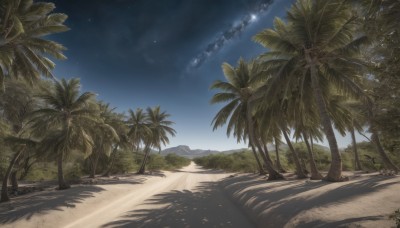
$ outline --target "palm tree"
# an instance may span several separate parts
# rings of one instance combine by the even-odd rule
[[[139,152],[141,143],[145,141],[145,139],[150,137],[152,133],[150,128],[148,125],[147,120],[148,118],[145,112],[144,113],[142,108],[138,108],[134,111],[130,109],[128,110],[129,116],[127,123],[129,130],[127,135],[131,142],[133,151],[138,153]]]
[[[262,154],[263,152],[258,137],[256,137],[256,130],[254,126],[255,117],[255,111],[251,105],[251,101],[254,91],[258,88],[259,84],[258,81],[253,81],[253,78],[256,78],[256,74],[260,74],[261,70],[254,61],[248,64],[246,64],[244,60],[240,59],[236,68],[235,68],[225,62],[222,66],[223,70],[227,82],[220,81],[216,81],[211,85],[211,89],[219,89],[224,91],[214,95],[211,101],[212,104],[225,102],[229,102],[226,106],[221,109],[214,118],[212,122],[214,130],[224,125],[229,120],[227,127],[227,133],[228,137],[233,131],[233,135],[239,143],[241,140],[245,141],[247,136],[254,155],[259,165],[260,173],[263,172],[261,164],[258,159],[256,148],[258,149],[261,156],[263,158]],[[283,177],[279,172],[275,170],[271,162],[264,160],[265,166],[269,174],[268,180],[278,179],[282,179]]]
[[[279,172],[284,173],[286,173],[286,171],[282,166],[280,160],[279,151],[279,147],[281,143],[280,136],[276,135],[274,137],[275,150],[276,158],[276,166],[279,171]]]
[[[347,1],[297,0],[287,13],[287,23],[276,17],[274,23],[274,29],[267,29],[255,35],[254,40],[271,51],[260,57],[274,78],[272,84],[267,94],[273,96],[278,87],[280,92],[297,81],[301,89],[307,84],[311,84],[312,90],[321,120],[321,124],[329,144],[332,159],[330,168],[325,179],[329,181],[341,181],[342,162],[333,129],[330,114],[327,109],[328,86],[333,87],[341,93],[358,97],[364,94],[359,85],[358,72],[364,67],[359,55],[360,47],[367,39],[363,36],[356,36],[356,31],[358,27],[357,21]]]
[[[57,157],[59,190],[66,189],[70,187],[64,180],[63,169],[63,162],[65,158],[71,151],[75,150],[82,151],[85,155],[89,155],[92,151],[93,141],[89,133],[92,127],[95,126],[99,119],[97,111],[95,108],[94,100],[95,94],[88,92],[80,94],[80,83],[79,79],[73,79],[67,80],[63,79],[59,82],[55,82],[51,88],[43,88],[43,93],[37,97],[44,101],[44,106],[33,112],[30,122],[30,126],[37,137],[42,137],[41,146],[40,150],[54,153]]]
[[[113,112],[114,109],[110,109],[109,104],[105,104],[101,102],[98,102],[99,114],[99,121],[95,123],[95,126],[91,129],[91,133],[94,143],[93,147],[93,151],[88,158],[91,164],[91,171],[89,177],[91,178],[95,178],[96,171],[98,162],[101,155],[105,155],[105,156],[109,157],[112,151],[113,145],[119,142],[119,137],[116,131],[112,125],[116,123],[115,122]]]
[[[169,136],[175,136],[176,132],[171,126],[174,122],[168,120],[168,117],[170,117],[170,114],[160,110],[160,105],[153,108],[147,108],[146,113],[147,111],[147,123],[151,131],[151,136],[143,140],[146,146],[144,150],[145,154],[140,168],[137,173],[140,174],[144,174],[148,157],[150,153],[150,148],[153,147],[161,150],[161,144],[166,145],[169,143]]]
[[[42,76],[53,77],[51,71],[55,65],[47,56],[51,56],[58,59],[67,59],[61,52],[66,49],[60,44],[44,38],[48,35],[69,30],[63,23],[67,18],[66,14],[55,13],[51,13],[56,6],[52,3],[41,2],[35,3],[31,0],[22,0],[18,1],[12,0],[2,0],[0,3],[0,13],[1,17],[0,24],[0,85],[4,91],[4,78],[10,76],[18,78],[20,77],[32,82],[38,79]]]
[[[103,176],[109,176],[111,171],[114,166],[115,160],[118,152],[120,148],[128,149],[131,145],[129,144],[128,131],[128,127],[125,122],[124,120],[125,118],[124,114],[119,113],[111,112],[111,120],[109,124],[116,132],[119,139],[119,141],[115,143],[114,142],[113,148],[107,162],[107,168]]]
[[[1,132],[6,132],[8,133],[2,136],[3,142],[9,146],[13,151],[7,170],[3,178],[1,201],[3,202],[9,200],[7,189],[8,180],[12,174],[16,172],[15,167],[23,155],[23,153],[27,151],[27,147],[31,147],[34,143],[29,136],[29,129],[26,128],[25,122],[31,111],[35,109],[37,105],[33,97],[36,88],[31,87],[24,82],[12,79],[6,79],[4,85],[8,92],[0,94],[0,107],[1,119],[7,130]],[[14,177],[13,188],[17,188],[18,185]]]

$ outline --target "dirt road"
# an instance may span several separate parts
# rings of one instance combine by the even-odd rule
[[[218,181],[228,176],[229,174],[208,170],[204,170],[193,163],[177,172],[166,172],[162,175],[146,177],[132,176],[118,179],[113,184],[74,186],[71,190],[41,192],[37,194],[20,198],[10,203],[0,205],[0,226],[9,227],[128,227],[169,227],[173,228],[186,227],[254,227],[238,208],[231,202],[219,186]]]

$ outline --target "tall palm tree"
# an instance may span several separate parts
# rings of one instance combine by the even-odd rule
[[[261,69],[258,66],[255,61],[247,64],[244,60],[240,59],[236,68],[235,68],[225,62],[222,66],[223,70],[227,82],[220,81],[216,81],[211,85],[211,89],[219,89],[224,91],[214,95],[211,101],[212,104],[225,102],[229,102],[226,106],[221,109],[214,118],[212,122],[214,130],[226,124],[229,118],[229,121],[227,127],[227,133],[228,137],[233,131],[233,135],[239,141],[244,140],[248,137],[250,146],[257,161],[259,163],[260,173],[262,172],[261,164],[258,160],[256,149],[258,149],[263,159],[263,152],[259,141],[259,137],[256,137],[256,128],[254,127],[255,115],[255,111],[250,102],[255,91],[259,86],[258,80],[253,81],[253,77],[258,78],[254,76],[261,73]],[[264,160],[264,164],[269,174],[268,180],[281,179],[284,177],[277,171],[276,171],[271,162]]]
[[[307,84],[311,84],[324,132],[329,144],[332,159],[330,168],[325,179],[329,181],[341,181],[342,162],[332,124],[331,118],[327,108],[327,96],[326,91],[328,86],[332,86],[341,93],[360,97],[363,93],[359,83],[358,73],[363,68],[363,63],[359,57],[360,47],[366,40],[365,36],[356,36],[358,24],[356,19],[348,2],[344,0],[338,1],[312,0],[297,0],[287,13],[287,23],[276,17],[274,23],[274,29],[267,29],[255,35],[254,40],[270,50],[261,57],[265,65],[274,75],[273,83],[267,95],[272,96],[277,88],[284,90],[296,80],[301,88]]]
[[[91,130],[91,133],[93,141],[93,151],[88,158],[91,164],[91,171],[89,177],[91,178],[95,178],[96,171],[98,162],[101,155],[105,155],[109,157],[112,151],[113,145],[119,142],[119,137],[116,131],[112,125],[117,121],[114,120],[113,109],[109,108],[109,104],[105,104],[101,102],[98,102],[99,120]]]
[[[112,117],[111,120],[109,124],[115,130],[119,140],[118,142],[114,143],[113,148],[107,162],[107,168],[103,176],[109,176],[112,169],[113,169],[117,155],[118,151],[122,148],[127,149],[127,150],[131,148],[131,146],[129,142],[128,133],[128,127],[126,124],[125,119],[125,115],[121,113],[110,112]]]
[[[147,116],[147,123],[151,131],[151,136],[143,141],[146,143],[145,150],[145,155],[143,160],[141,166],[138,171],[138,174],[144,174],[148,157],[149,157],[151,147],[161,150],[161,145],[167,145],[169,142],[169,136],[175,136],[176,132],[171,126],[175,123],[169,120],[170,114],[160,110],[160,105],[153,108],[146,108]]]
[[[139,152],[141,143],[144,142],[145,139],[150,137],[152,133],[147,121],[148,119],[147,115],[141,108],[137,108],[136,111],[134,111],[130,109],[128,110],[129,116],[127,122],[127,123],[129,130],[127,135],[130,140],[132,144],[132,148],[133,152]]]
[[[67,59],[61,52],[66,49],[60,44],[45,38],[48,35],[69,30],[63,23],[67,18],[66,14],[56,13],[51,13],[55,8],[54,3],[36,2],[32,0],[22,0],[18,1],[12,0],[2,0],[0,3],[0,13],[1,17],[0,24],[0,85],[4,91],[4,78],[9,76],[24,78],[31,82],[39,79],[42,75],[48,77],[53,77],[51,71],[55,65],[48,57],[49,56],[59,59]]]
[[[10,175],[16,172],[15,167],[25,151],[27,151],[27,147],[31,146],[34,144],[29,135],[29,131],[25,124],[26,120],[29,115],[38,105],[33,96],[35,88],[31,87],[24,82],[13,79],[6,79],[4,85],[8,92],[0,94],[0,111],[1,115],[0,118],[8,130],[3,132],[9,132],[2,136],[3,142],[9,146],[13,151],[7,170],[3,178],[1,201],[3,202],[9,200],[7,186]],[[13,181],[14,187],[17,187],[17,182]]]
[[[89,134],[90,130],[98,123],[99,118],[94,101],[95,94],[90,92],[80,93],[80,83],[79,79],[72,79],[68,80],[62,79],[61,81],[55,82],[51,88],[43,88],[43,93],[38,96],[45,105],[33,112],[30,122],[30,126],[37,137],[42,137],[41,146],[40,150],[53,153],[57,156],[59,190],[66,189],[70,187],[65,181],[63,173],[63,162],[65,158],[71,151],[75,150],[82,151],[86,156],[92,152],[93,142],[92,138]]]

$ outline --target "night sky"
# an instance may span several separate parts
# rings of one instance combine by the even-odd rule
[[[69,60],[57,62],[55,74],[58,78],[80,77],[84,91],[92,91],[98,94],[98,98],[107,102],[121,112],[131,109],[151,107],[159,105],[171,115],[171,120],[175,122],[174,127],[177,131],[177,137],[171,138],[170,146],[187,145],[193,148],[222,150],[247,147],[243,144],[237,144],[233,137],[226,138],[225,128],[212,132],[211,121],[221,106],[209,104],[210,99],[216,91],[210,91],[209,87],[213,81],[224,78],[220,65],[225,62],[235,65],[239,58],[251,59],[266,51],[263,47],[251,40],[256,33],[271,26],[274,17],[284,17],[286,9],[290,7],[292,0],[234,0],[80,0],[48,0],[56,4],[56,12],[66,13],[69,17],[66,23],[72,30],[50,37],[68,47],[66,54]],[[347,142],[340,146],[346,146]]]

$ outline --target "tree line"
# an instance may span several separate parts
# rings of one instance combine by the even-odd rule
[[[91,92],[80,92],[80,79],[57,79],[51,71],[56,67],[50,58],[66,59],[63,53],[66,47],[56,42],[48,39],[48,35],[70,30],[64,23],[68,16],[61,13],[52,13],[56,6],[52,3],[29,0],[16,1],[12,0],[5,0],[0,3],[0,125],[0,155],[8,164],[3,174],[1,201],[8,201],[8,183],[10,176],[14,183],[18,171],[26,175],[35,160],[50,161],[57,161],[58,190],[71,188],[64,177],[63,164],[73,154],[80,153],[88,164],[90,177],[94,178],[98,171],[99,160],[107,156],[104,174],[108,176],[115,164],[115,160],[120,150],[128,150],[140,157],[141,163],[136,173],[141,174],[145,172],[148,159],[153,149],[161,150],[161,146],[169,143],[169,138],[177,133],[171,126],[175,123],[169,120],[170,115],[158,106],[144,109],[129,110],[127,115],[118,112],[108,104],[97,99],[95,94]],[[178,157],[170,156],[165,160],[177,166],[187,164],[188,160],[183,160]]]
[[[335,0],[298,0],[287,10],[285,19],[275,18],[273,28],[262,30],[254,36],[253,40],[266,48],[266,52],[249,61],[240,59],[235,67],[225,62],[222,66],[226,81],[216,80],[210,88],[219,90],[211,99],[211,104],[220,103],[225,104],[216,115],[212,122],[214,129],[227,125],[227,136],[232,135],[239,141],[247,141],[253,153],[260,174],[268,173],[268,180],[283,179],[282,169],[278,159],[275,165],[268,150],[267,144],[273,142],[279,148],[282,137],[290,149],[298,178],[306,178],[298,153],[294,148],[290,140],[290,133],[298,140],[302,140],[307,148],[312,179],[323,179],[334,182],[346,180],[342,175],[343,163],[334,130],[343,135],[351,133],[353,141],[353,146],[357,169],[361,169],[355,136],[356,130],[362,134],[365,129],[370,133],[370,140],[386,169],[398,172],[398,168],[391,157],[399,157],[400,108],[399,54],[400,32],[397,20],[400,16],[400,2],[395,0],[367,0],[357,1]],[[312,148],[313,141],[320,141],[325,137],[329,145],[331,162],[327,175],[323,177],[317,168]]]

